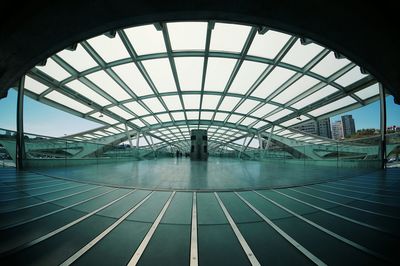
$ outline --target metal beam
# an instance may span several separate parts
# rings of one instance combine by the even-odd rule
[[[16,142],[16,165],[17,169],[23,169],[23,160],[25,157],[25,146],[24,139],[23,118],[23,113],[24,107],[23,109],[24,95],[25,75],[24,75],[20,78],[18,87],[17,108],[17,114],[16,121],[17,125]]]
[[[381,135],[380,148],[380,152],[381,168],[384,169],[386,165],[386,100],[384,87],[383,87],[382,83],[379,83],[380,103],[380,129]]]

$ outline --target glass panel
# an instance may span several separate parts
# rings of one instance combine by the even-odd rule
[[[252,116],[258,117],[262,117],[266,115],[277,108],[277,106],[269,104],[265,104],[260,108],[255,111],[256,112],[251,113]]]
[[[36,66],[36,68],[43,72],[54,79],[58,81],[61,81],[71,76],[68,72],[53,60],[54,59],[48,58],[45,66]]]
[[[279,119],[284,117],[289,114],[293,112],[292,111],[287,109],[284,109],[280,111],[275,114],[272,115],[265,118],[267,120],[273,122]]]
[[[262,35],[257,33],[248,52],[248,55],[252,55],[272,59],[274,59],[279,52],[290,38],[292,36],[285,34],[270,30],[268,32]]]
[[[190,90],[191,91],[196,90],[200,91],[201,87],[203,68],[203,63],[204,59],[201,57],[178,57],[174,59],[176,67],[179,80],[180,87],[182,91],[186,91]]]
[[[168,114],[161,114],[156,116],[163,122],[171,121],[170,115]]]
[[[144,120],[151,125],[155,124],[159,123],[158,122],[155,118],[154,116],[146,116],[148,117],[144,117],[143,120]]]
[[[86,51],[79,43],[75,51],[63,50],[56,54],[60,57],[71,66],[79,72],[81,72],[90,68],[97,66],[97,64],[94,60]]]
[[[256,121],[256,119],[248,117],[247,117],[239,124],[246,126],[250,125],[252,123],[255,121]]]
[[[124,105],[137,115],[140,116],[142,116],[148,114],[148,111],[141,105],[139,103],[135,101],[136,102],[131,102],[124,104]]]
[[[125,124],[121,124],[123,123],[116,125],[116,127],[117,127],[123,131],[126,131]],[[127,125],[128,130],[132,130],[132,128],[128,126]]]
[[[84,84],[78,80],[74,80],[70,82],[65,85],[67,86],[76,92],[80,94],[98,104],[101,106],[105,106],[111,103],[111,102],[106,99],[102,96],[95,92]]]
[[[201,120],[211,120],[214,113],[215,112],[203,112],[205,111],[201,112]]]
[[[299,115],[301,116],[292,119],[285,122],[281,123],[281,125],[286,127],[294,125],[298,123],[302,123],[308,120],[309,120],[309,118],[303,115]]]
[[[232,114],[228,120],[228,122],[233,123],[235,123],[239,121],[243,116],[234,114]]]
[[[200,95],[183,95],[184,105],[185,105],[185,109],[199,109],[200,99]]]
[[[230,93],[236,93],[245,94],[251,86],[266,68],[268,66],[265,64],[249,61],[244,61],[239,70],[229,90]]]
[[[283,62],[297,66],[302,68],[303,67],[320,52],[325,48],[313,43],[306,45],[302,45],[299,39],[292,47],[290,50],[283,59],[282,62]]]
[[[187,119],[190,120],[198,120],[199,116],[199,112],[194,112],[190,111],[192,112],[186,112]]]
[[[217,113],[216,114],[214,120],[220,121],[224,121],[226,118],[228,114],[227,113],[223,113],[219,112]]]
[[[246,114],[248,113],[255,107],[259,104],[261,103],[258,101],[247,99],[237,108],[235,112]]]
[[[180,121],[185,120],[185,117],[183,112],[176,112],[172,113],[173,116],[175,121]]]
[[[174,80],[170,64],[168,59],[164,58],[160,59],[149,60],[143,61],[143,65],[144,65],[151,79],[159,92],[167,92],[176,91],[175,81]]]
[[[172,50],[205,50],[205,45],[207,29],[207,23],[203,22],[177,22],[173,23],[169,23],[167,24]]]
[[[65,106],[73,110],[75,110],[82,113],[87,113],[93,110],[92,109],[92,108],[87,107],[87,106],[76,101],[67,96],[56,91],[52,91],[46,95],[44,97],[54,101],[55,102]]]
[[[257,129],[259,129],[264,126],[268,124],[268,123],[264,121],[259,121],[261,122],[256,123],[253,127]]]
[[[163,96],[162,98],[166,105],[169,110],[181,110],[183,109],[181,103],[179,96],[175,95],[173,96]]]
[[[114,113],[127,120],[134,118],[135,117],[131,114],[125,111],[119,107],[118,106],[114,106],[114,107],[109,108],[110,111]]]
[[[120,38],[117,33],[114,38],[110,38],[104,35],[101,35],[87,40],[87,41],[96,51],[102,58],[104,61],[108,63],[114,61],[125,58],[129,58],[130,56]]]
[[[122,133],[120,131],[112,127],[110,127],[105,130],[108,131],[112,133],[117,134]],[[107,117],[106,115],[105,117]]]
[[[129,39],[133,46],[133,47],[138,55],[167,52],[166,51],[163,35],[161,31],[157,31],[153,24],[149,25],[142,26],[129,28],[124,30]]]
[[[138,119],[134,119],[136,120],[132,120],[131,122],[136,125],[136,126],[140,128],[146,125]]]
[[[41,94],[43,92],[49,88],[43,84],[39,82],[34,79],[30,78],[29,76],[25,76],[25,89],[26,89],[33,92],[37,94]]]
[[[339,78],[335,80],[335,82],[344,87],[345,87],[367,76],[367,75],[361,73],[359,67],[355,67],[349,71],[345,74]]]
[[[295,74],[295,72],[284,68],[279,67],[275,67],[275,69],[266,77],[252,94],[254,96],[259,97],[264,99],[265,98],[278,88],[285,82],[293,75]]]
[[[233,59],[219,58],[210,57],[208,60],[207,71],[205,85],[205,90],[222,92],[225,88],[229,78],[235,65],[237,60]]]
[[[308,96],[303,99],[292,105],[293,108],[300,109],[317,101],[322,99],[335,92],[337,92],[337,89],[336,89],[330,85],[329,85]]]
[[[291,85],[281,93],[276,96],[273,100],[275,102],[282,104],[284,104],[296,97],[318,83],[319,81],[318,79],[312,78],[308,76],[303,76],[298,80]]]
[[[326,57],[319,62],[316,66],[311,69],[311,71],[320,75],[324,77],[328,77],[350,63],[350,61],[346,59],[336,59],[333,52],[330,52]]]
[[[118,121],[104,114],[99,113],[101,112],[97,112],[90,115],[90,116],[97,119],[107,123],[110,124],[114,124],[118,122]],[[110,131],[110,129],[106,129],[109,131]],[[118,133],[120,132],[118,131],[117,131]]]
[[[153,92],[147,82],[134,63],[130,63],[118,66],[112,68],[112,70],[116,72],[116,73],[134,93],[138,96],[153,94]]]
[[[315,116],[319,116],[341,108],[352,104],[356,102],[356,100],[355,100],[349,96],[343,98],[331,103],[317,109],[310,112],[309,113],[310,115]]]
[[[86,77],[90,80],[96,85],[108,94],[118,101],[126,100],[130,98],[131,98],[129,94],[120,87],[117,82],[112,79],[105,71],[100,71],[87,75]]]
[[[367,99],[371,97],[379,94],[379,84],[377,83],[366,88],[355,93],[355,94],[363,100]]]
[[[240,98],[236,97],[226,96],[222,102],[219,108],[219,110],[230,111],[234,110],[233,109],[237,104],[240,100]]]
[[[102,136],[110,136],[108,134],[102,131],[95,131],[97,132],[93,132],[96,134]]]
[[[154,97],[155,98],[151,98],[142,100],[153,113],[164,112],[165,112],[165,110],[161,103],[158,99]]]
[[[206,109],[215,110],[219,101],[221,97],[220,96],[212,95],[203,95],[202,109]]]
[[[248,26],[233,24],[220,23],[216,23],[212,32],[210,47],[210,50],[218,50],[235,52],[239,53],[243,48],[245,42],[249,33],[251,28]]]

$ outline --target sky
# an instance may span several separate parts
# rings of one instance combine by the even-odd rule
[[[47,136],[59,137],[101,127],[102,125],[70,114],[38,102],[28,97],[25,97],[24,106],[24,131],[30,133]],[[357,109],[331,118],[331,123],[335,121],[340,120],[340,116],[346,114],[352,114],[355,121],[356,130],[364,128],[380,128],[379,100],[362,108]],[[16,108],[17,92],[11,88],[8,93],[8,97],[0,100],[0,128],[12,130],[16,130]],[[387,103],[387,126],[395,125],[400,127],[400,105],[395,105],[392,96],[388,96],[386,101]]]

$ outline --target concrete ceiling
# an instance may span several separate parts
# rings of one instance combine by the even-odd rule
[[[7,8],[2,9],[0,19],[0,96],[4,97],[9,87],[15,86],[19,77],[46,58],[72,44],[112,29],[161,21],[201,20],[208,19],[236,21],[268,26],[286,31],[300,36],[309,38],[342,54],[362,67],[377,78],[395,97],[397,102],[400,103],[400,79],[398,63],[400,61],[398,29],[396,25],[396,8],[385,2],[346,1],[346,3],[308,0],[298,1],[234,0],[202,1],[198,0],[184,1],[176,0],[162,1],[158,0],[134,1],[130,0],[79,1],[75,0],[63,1],[38,0],[27,3],[23,1],[10,1]]]

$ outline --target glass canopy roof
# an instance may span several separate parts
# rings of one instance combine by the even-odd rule
[[[77,139],[93,139],[125,132],[125,124],[128,129],[147,134],[168,143],[188,141],[190,129],[201,128],[209,129],[210,142],[221,143],[232,142],[249,135],[267,134],[274,127],[274,133],[310,119],[316,120],[365,105],[379,98],[376,80],[370,75],[361,73],[360,68],[346,58],[318,44],[296,36],[263,27],[222,22],[202,21],[188,22],[159,23],[122,29],[88,39],[59,52],[48,58],[45,65],[35,67],[27,73],[25,83],[26,95],[81,117],[102,123],[106,127],[78,137]],[[297,132],[286,137],[308,141],[316,140]]]

